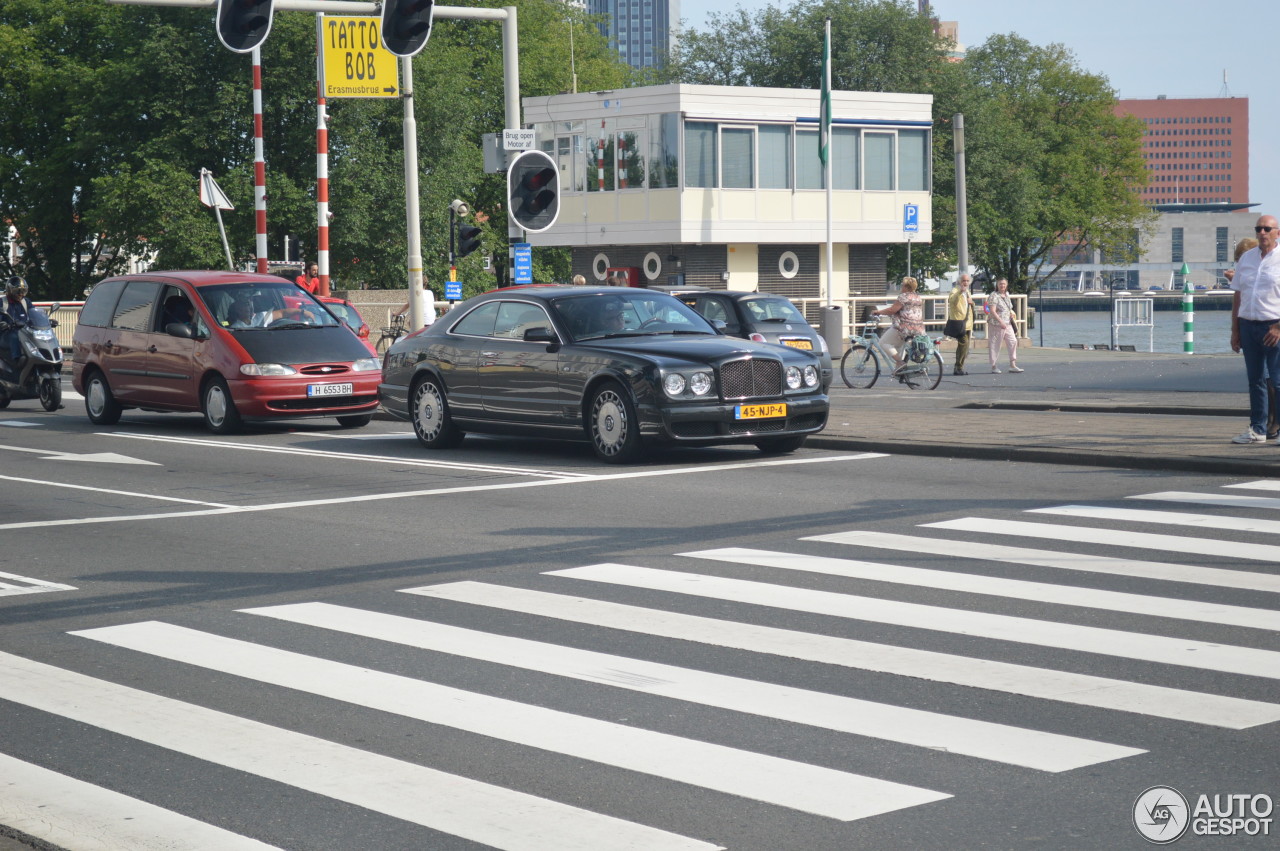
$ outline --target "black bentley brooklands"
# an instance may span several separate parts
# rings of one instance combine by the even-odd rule
[[[587,440],[602,461],[620,464],[637,459],[648,445],[706,445],[750,443],[767,453],[789,453],[826,425],[828,409],[817,356],[806,351],[723,336],[703,317],[670,295],[642,289],[535,286],[496,290],[461,303],[423,331],[397,341],[385,355],[379,398],[385,411],[412,422],[419,441],[428,448],[455,447],[468,432]]]

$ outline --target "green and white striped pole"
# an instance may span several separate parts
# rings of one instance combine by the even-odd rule
[[[1182,303],[1184,340],[1183,345],[1184,353],[1194,354],[1194,317],[1193,288],[1189,276],[1189,265],[1184,262],[1179,273],[1184,277],[1183,299]]]

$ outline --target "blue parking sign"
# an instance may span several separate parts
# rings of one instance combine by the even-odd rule
[[[917,204],[911,204],[909,203],[904,205],[903,231],[906,233],[919,233],[919,208]]]
[[[532,256],[532,246],[528,243],[516,243],[512,245],[514,272],[514,284],[533,284]]]
[[[446,300],[460,300],[462,297],[462,286],[461,282],[445,282],[445,296]]]

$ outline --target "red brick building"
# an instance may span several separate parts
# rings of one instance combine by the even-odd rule
[[[1117,113],[1134,115],[1146,123],[1143,151],[1149,173],[1149,182],[1141,198],[1150,205],[1221,203],[1249,204],[1249,143],[1248,98],[1167,98],[1162,96],[1154,99],[1120,99],[1116,108]]]

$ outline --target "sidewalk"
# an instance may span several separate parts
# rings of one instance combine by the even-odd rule
[[[839,377],[839,363],[830,393],[832,406],[827,428],[805,444],[814,447],[960,458],[977,458],[1250,476],[1280,475],[1280,445],[1235,445],[1229,441],[1249,425],[1243,360],[1235,354],[1193,355],[1085,351],[1028,347],[1019,348],[1020,374],[1010,374],[1003,355],[1000,375],[990,374],[985,347],[969,353],[966,377],[952,377],[953,351],[944,351],[945,375],[937,390],[912,390],[883,375],[870,390],[849,390]]]

